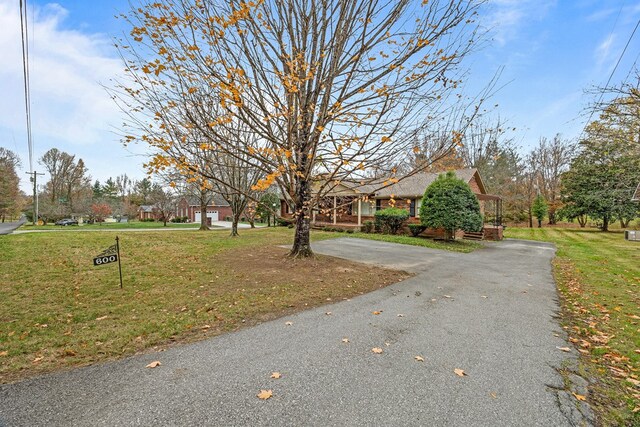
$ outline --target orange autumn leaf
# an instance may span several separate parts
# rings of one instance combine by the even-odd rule
[[[279,379],[281,378],[281,374],[278,372],[273,372],[271,376],[272,379]]]
[[[582,401],[586,401],[586,397],[582,395],[574,393],[572,393],[576,399]]]
[[[161,365],[161,362],[159,361],[154,361],[145,366],[147,368],[155,368]]]
[[[373,347],[371,351],[376,354],[380,354],[383,353],[383,350],[380,348],[375,347],[374,349]]]
[[[457,368],[455,370],[454,368],[454,373],[459,376],[462,377],[467,376],[467,375],[464,370]]]
[[[419,362],[423,362],[426,360],[421,356],[415,356],[414,359]]]
[[[262,400],[266,400],[272,397],[273,393],[272,390],[260,390],[262,391],[258,394],[257,395],[258,398]]]

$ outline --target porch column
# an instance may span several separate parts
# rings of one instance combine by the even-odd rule
[[[312,224],[315,224],[316,220],[316,212],[314,208],[312,211]]]
[[[360,228],[361,225],[361,213],[362,199],[360,196],[358,199],[358,223],[357,223]]]
[[[337,209],[337,198],[334,194],[333,201],[333,224],[336,225],[337,221],[337,217],[336,213]]]

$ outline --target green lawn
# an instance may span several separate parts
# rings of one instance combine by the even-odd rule
[[[225,232],[182,231],[121,233],[120,240],[124,288],[119,288],[117,263],[93,267],[92,258],[114,243],[115,234],[111,232],[84,232],[82,227],[67,227],[68,233],[27,233],[0,237],[0,384],[44,372],[116,358],[176,342],[195,340],[281,316],[296,311],[361,294],[408,277],[406,273],[383,269],[324,256],[300,260],[287,259],[287,249],[280,247],[292,243],[293,230],[284,227],[240,230],[240,237],[232,238]],[[312,240],[340,237],[338,233],[314,232]]]
[[[165,228],[162,222],[152,222],[133,221],[129,222],[120,222],[122,223],[113,222],[97,224],[83,224],[76,226],[58,226],[52,223],[50,224],[39,226],[33,226],[32,223],[27,223],[20,227],[21,230],[65,230],[81,229],[85,230],[89,229],[93,230],[108,229],[138,229]],[[167,222],[167,228],[198,228],[200,224],[190,223],[175,223]]]
[[[345,232],[344,236],[349,237],[354,237],[373,240],[410,245],[418,246],[464,253],[469,253],[483,246],[481,243],[474,242],[466,240],[442,241],[434,240],[430,238],[401,235],[391,235],[357,232],[350,234]]]
[[[558,249],[554,267],[563,302],[564,318],[570,334],[570,339],[583,355],[582,364],[587,374],[597,379],[592,403],[601,414],[605,425],[640,425],[640,242],[629,242],[624,240],[624,234],[620,232],[603,233],[595,230],[548,228],[507,228],[505,237],[554,242]]]

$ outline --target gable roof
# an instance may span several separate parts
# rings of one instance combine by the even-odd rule
[[[421,172],[406,178],[397,183],[391,185],[376,191],[375,198],[388,198],[392,195],[396,198],[415,198],[422,197],[427,187],[437,179],[439,175],[446,172]],[[465,169],[452,170],[457,177],[467,183],[471,182],[475,175],[481,194],[486,193],[483,183],[476,168],[467,168]]]
[[[631,200],[634,201],[640,201],[640,183],[639,183]]]

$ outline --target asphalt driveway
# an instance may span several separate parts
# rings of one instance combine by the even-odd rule
[[[190,345],[34,379],[0,387],[0,426],[117,425],[307,426],[390,425],[447,426],[570,426],[585,422],[572,406],[582,402],[568,400],[558,368],[576,356],[558,349],[569,345],[556,317],[559,308],[550,265],[555,247],[540,242],[508,241],[490,245],[469,255],[366,240],[343,238],[313,243],[316,252],[415,272],[413,278],[372,293]],[[256,398],[261,389],[272,389],[274,396],[265,401]],[[163,365],[151,370],[144,366],[156,359]],[[466,376],[456,376],[455,369],[465,370]],[[373,347],[383,349],[382,355],[372,353]],[[269,378],[276,371],[282,374],[280,379]]]

